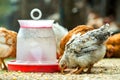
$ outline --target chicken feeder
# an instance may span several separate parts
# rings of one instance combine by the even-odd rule
[[[20,24],[20,28],[17,37],[17,47],[16,60],[8,62],[8,69],[9,71],[13,71],[30,72],[56,72],[60,70],[56,57],[56,43],[54,33],[52,29],[52,25],[54,21],[55,20],[37,20],[41,18],[41,14],[42,14],[40,10],[35,8],[31,12],[31,16],[33,20],[18,20],[19,24]],[[38,17],[36,17],[32,14],[36,12],[40,13]]]

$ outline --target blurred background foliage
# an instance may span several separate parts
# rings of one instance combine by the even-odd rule
[[[87,20],[87,16],[88,16],[90,10],[92,10],[98,14],[103,17],[107,17],[112,16],[111,18],[115,20],[118,24],[120,21],[120,4],[119,6],[120,0],[0,0],[0,26],[3,26],[12,30],[17,31],[19,30],[19,25],[17,21],[17,20],[22,19],[31,19],[30,15],[29,15],[31,10],[34,8],[39,8],[42,12],[43,14],[42,19],[53,19],[57,22],[58,22],[62,25],[70,30],[71,29],[78,25],[82,24],[86,24]]]
[[[11,8],[10,1],[8,0],[0,0],[0,17],[5,16],[7,14],[8,15],[12,10],[12,6]],[[5,13],[6,13],[6,14],[5,15]]]
[[[10,1],[8,0],[0,0],[0,24],[4,24],[5,22],[5,16],[9,15],[11,13],[12,9],[11,4],[10,6]]]

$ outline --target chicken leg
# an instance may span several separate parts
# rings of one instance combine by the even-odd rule
[[[7,67],[5,63],[3,58],[1,58],[1,60],[3,64],[3,70],[7,70]]]
[[[0,58],[0,69],[3,70],[7,70],[7,67],[5,63],[3,58]],[[3,64],[3,68],[2,66]]]
[[[91,64],[88,68],[87,73],[91,73],[91,70],[93,66],[93,64]]]
[[[62,65],[61,68],[61,73],[64,74],[64,71],[66,67],[66,65]]]

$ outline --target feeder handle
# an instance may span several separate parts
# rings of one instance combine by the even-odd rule
[[[31,18],[34,20],[39,20],[41,18],[42,14],[42,13],[38,8],[34,8],[30,13]],[[33,14],[36,12],[38,12],[38,16],[36,18]]]

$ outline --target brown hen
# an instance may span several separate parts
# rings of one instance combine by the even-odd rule
[[[114,35],[110,37],[109,37],[105,43],[106,47],[107,47],[107,51],[105,57],[110,58],[114,57],[115,58],[120,58],[120,33]]]
[[[15,32],[2,27],[0,27],[0,68],[3,69],[7,70],[7,68],[5,64],[4,59],[10,57],[15,57],[16,55],[16,41],[17,33]]]

